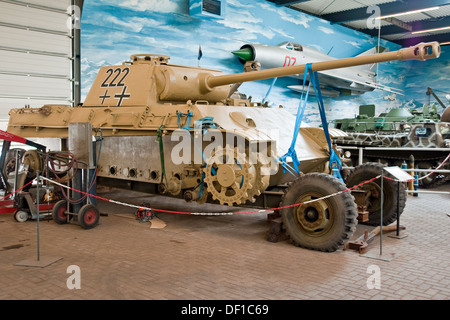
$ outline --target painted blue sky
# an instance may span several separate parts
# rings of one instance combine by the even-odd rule
[[[82,96],[85,97],[100,66],[120,64],[132,54],[141,53],[163,54],[171,56],[170,62],[174,64],[197,66],[198,47],[202,48],[203,56],[200,62],[201,67],[217,69],[227,73],[242,72],[242,66],[231,52],[246,43],[259,43],[275,45],[284,41],[294,41],[339,58],[354,56],[377,45],[378,39],[338,25],[331,25],[329,22],[264,1],[240,0],[227,0],[224,19],[203,19],[189,15],[189,0],[99,0],[85,1],[82,18]],[[426,91],[426,87],[432,84],[415,81],[425,74],[428,79],[432,75],[432,81],[445,77],[449,70],[448,63],[445,67],[447,72],[440,67],[427,73],[429,62],[421,63],[391,62],[380,64],[378,80],[382,84],[401,89],[408,90],[408,96],[398,96],[379,90],[358,96],[331,98],[324,99],[329,119],[356,114],[360,104],[377,104],[377,112],[382,112],[420,98],[413,96]],[[285,88],[291,84],[297,84],[295,79],[284,78],[278,80],[268,99],[271,106],[282,105],[295,113],[299,102],[299,94]],[[252,97],[254,101],[263,100],[272,81],[267,80],[242,84],[240,91]],[[315,100],[312,96],[309,101],[305,122],[318,123],[318,114]],[[396,51],[400,46],[382,40],[380,44]],[[408,74],[414,82],[405,83],[405,78]]]

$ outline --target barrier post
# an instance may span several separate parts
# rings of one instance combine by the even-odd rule
[[[409,156],[408,165],[408,169],[414,169],[414,156],[412,154]],[[408,181],[408,190],[413,191],[414,189],[414,184],[413,180],[409,180],[411,181]],[[413,178],[414,176],[414,171],[410,171],[410,174]],[[410,193],[408,194],[413,195],[413,193]]]
[[[416,172],[414,175],[414,191],[417,191],[419,186],[418,178],[418,174]],[[412,195],[415,197],[419,196],[418,195],[418,193],[416,192]]]
[[[40,219],[40,211],[39,207],[40,203],[40,194],[39,190],[40,186],[40,174],[38,170],[36,170],[37,187],[36,192],[36,206],[37,222],[37,260],[31,259],[27,259],[19,262],[15,264],[16,266],[35,267],[39,267],[43,268],[48,266],[62,259],[62,257],[47,256],[41,257],[40,254],[40,227],[39,223]]]
[[[40,259],[40,243],[39,239],[40,223],[40,217],[39,200],[40,196],[39,192],[40,186],[40,175],[39,170],[36,170],[37,187],[36,192],[36,199],[37,205],[36,209],[37,221],[37,260],[39,263]]]

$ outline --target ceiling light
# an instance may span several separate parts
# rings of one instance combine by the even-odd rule
[[[448,27],[444,27],[438,28],[424,30],[411,32],[413,33],[412,34],[426,33],[431,32],[446,30],[450,29],[450,26],[446,26]]]
[[[430,7],[432,8],[428,8],[416,10],[400,13],[389,15],[377,17],[376,19],[384,19],[389,18],[402,16],[412,14],[425,12],[439,9],[439,7]]]

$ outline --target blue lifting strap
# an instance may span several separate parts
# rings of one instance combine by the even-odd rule
[[[305,98],[303,98],[305,91],[305,85],[307,77],[307,71],[304,72],[303,87],[298,110],[294,128],[294,132],[292,141],[287,153],[279,158],[278,157],[278,161],[282,163],[284,174],[288,170],[291,174],[295,175],[288,168],[289,166],[286,161],[287,157],[291,157],[295,171],[298,175],[300,172],[298,168],[300,161],[299,161],[295,150],[295,146],[297,138],[306,106],[306,103],[308,98],[311,82],[308,86],[306,93]]]
[[[188,130],[190,129],[190,125],[191,117],[193,116],[193,112],[192,111],[188,111],[188,113],[184,113],[177,111],[177,117],[178,115],[177,123],[178,127],[182,129]],[[182,116],[186,116],[187,117],[186,124],[185,126],[181,126],[181,118]]]
[[[285,173],[287,169],[286,157],[291,157],[292,159],[294,168],[297,173],[300,173],[298,167],[300,163],[295,150],[295,146],[306,106],[306,103],[309,95],[310,85],[312,84],[315,91],[324,132],[330,152],[329,168],[333,175],[340,180],[343,181],[340,172],[342,168],[342,164],[338,156],[332,148],[324,107],[317,72],[313,72],[312,69],[311,63],[306,65],[304,74],[302,94],[301,96],[299,108],[297,112],[293,138],[289,149],[287,153],[278,159],[281,162]],[[303,96],[308,73],[310,76],[310,82],[307,89],[304,100]]]
[[[217,123],[215,123],[213,117],[204,117],[194,122],[194,129],[197,130],[203,130],[202,133],[205,134],[206,134],[207,129],[210,128],[217,129],[218,127]]]
[[[276,78],[278,77],[274,78],[264,98],[262,101],[262,103],[265,103],[270,93],[278,78]]]
[[[203,136],[207,132],[208,128],[218,129],[218,125],[213,121],[213,117],[204,117],[194,122],[194,131],[202,131]],[[177,111],[177,115],[178,117],[177,122],[178,128],[186,130],[190,135],[190,124],[193,113],[192,111],[188,111],[188,113],[184,113]],[[202,197],[203,193],[205,173],[202,173],[202,178],[200,184],[195,188],[200,187],[199,195],[198,200]],[[198,152],[201,154],[204,163],[203,163],[202,167],[205,168],[206,166],[206,159],[201,149],[200,150],[197,145]],[[187,118],[185,126],[181,126],[181,117],[186,116]],[[214,175],[216,174],[215,169],[211,168]]]
[[[214,122],[214,121],[213,117],[204,117],[194,122],[194,131],[201,131],[204,136],[209,128],[215,129],[219,128],[218,124]],[[205,174],[206,173],[202,172],[202,178],[200,184],[195,189],[200,186],[200,189],[198,199],[201,199],[204,191],[204,184]],[[198,149],[198,151],[202,155],[203,161],[204,162],[202,166],[202,168],[206,168],[206,158],[201,149]],[[213,175],[216,175],[216,172],[214,168],[211,168]]]
[[[313,72],[310,64],[308,64],[307,67],[310,74],[310,80],[312,81],[318,102],[318,105],[322,123],[323,130],[327,141],[330,153],[329,167],[331,174],[343,182],[342,176],[341,176],[340,172],[342,169],[342,163],[339,157],[332,148],[331,139],[329,133],[328,125],[327,123],[324,105],[322,98],[320,86],[317,72]]]

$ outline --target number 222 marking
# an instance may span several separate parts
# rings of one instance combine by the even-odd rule
[[[128,67],[127,67],[123,69],[119,68],[115,69],[109,68],[106,72],[108,75],[101,85],[101,87],[111,87],[122,86],[126,85],[123,82],[125,78],[126,78],[130,71]],[[115,82],[122,73],[122,76],[118,82],[119,83],[115,83]],[[109,79],[115,74],[114,78],[108,84]]]

